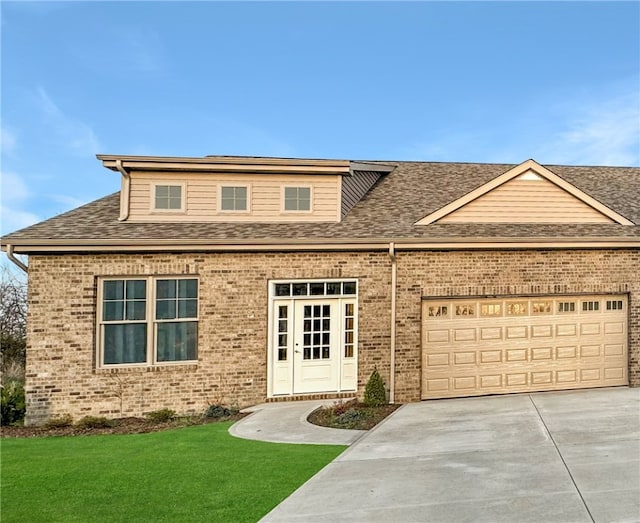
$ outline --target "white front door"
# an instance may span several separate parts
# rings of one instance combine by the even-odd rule
[[[340,344],[339,335],[339,313],[337,300],[300,300],[295,302],[294,313],[293,380],[293,393],[331,392],[339,390],[339,380],[340,376],[339,367],[340,356],[339,349]]]
[[[310,281],[272,282],[271,292],[269,334],[269,355],[268,392],[269,396],[357,391],[357,282],[353,280],[312,280]]]

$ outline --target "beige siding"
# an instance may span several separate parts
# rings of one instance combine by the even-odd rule
[[[267,174],[245,175],[217,173],[162,173],[132,172],[131,177],[131,192],[129,221],[149,221],[232,222],[252,222],[259,221],[272,222],[301,221],[337,221],[339,217],[340,201],[340,175],[287,175]],[[184,212],[153,211],[152,206],[152,188],[154,183],[183,183],[186,187],[186,203]],[[218,211],[219,185],[249,185],[249,212],[237,213]],[[303,186],[312,188],[312,212],[300,212],[294,213],[282,211],[282,195],[284,186]]]
[[[485,222],[532,223],[611,223],[614,221],[546,179],[542,178],[535,180],[519,177],[507,182],[439,220],[439,223]]]

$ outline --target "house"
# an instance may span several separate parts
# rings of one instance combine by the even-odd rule
[[[14,261],[14,254],[28,254],[29,306],[26,389],[27,423],[34,424],[56,415],[134,416],[162,408],[194,413],[215,402],[242,406],[268,401],[361,395],[370,373],[378,368],[394,402],[479,395],[640,384],[640,168],[541,165],[530,159],[519,165],[454,163],[358,161],[214,156],[195,158],[98,155],[104,166],[122,179],[120,192],[3,237],[1,246]]]

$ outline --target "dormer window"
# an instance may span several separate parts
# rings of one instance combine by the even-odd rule
[[[169,211],[184,211],[183,196],[184,192],[182,184],[156,184],[154,189],[155,193],[154,202],[154,210]]]
[[[220,189],[220,211],[229,211],[244,212],[248,211],[248,186],[222,186]]]
[[[284,187],[284,211],[287,212],[307,212],[311,211],[311,187]]]

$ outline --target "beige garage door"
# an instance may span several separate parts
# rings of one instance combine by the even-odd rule
[[[505,393],[628,385],[627,360],[627,299],[625,295],[608,296],[557,296],[484,299],[447,299],[423,301],[423,330],[422,399]]]

